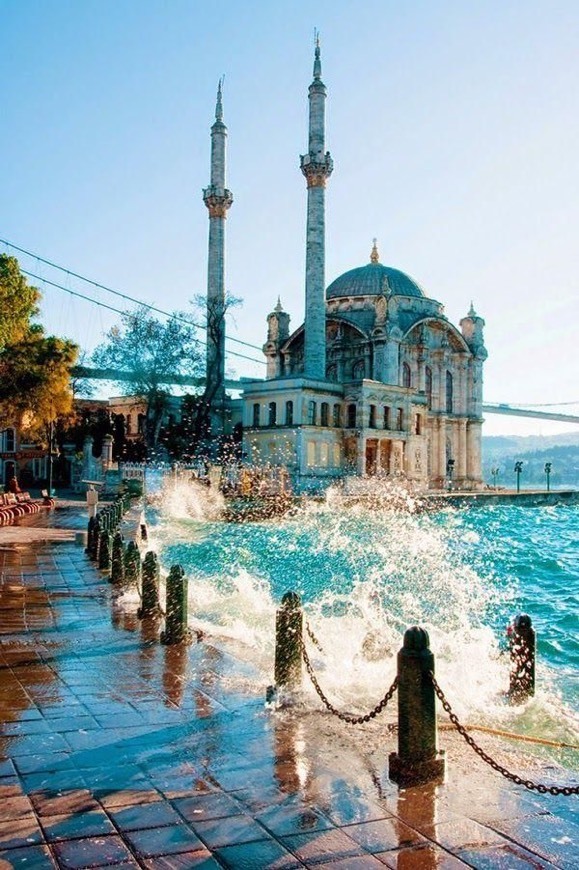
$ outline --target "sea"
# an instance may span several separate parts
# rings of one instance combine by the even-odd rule
[[[339,492],[330,490],[324,500],[308,502],[289,516],[259,522],[225,523],[217,519],[220,506],[215,496],[201,494],[184,482],[176,482],[160,501],[151,535],[165,569],[181,563],[189,576],[189,618],[192,625],[213,636],[227,638],[255,668],[257,684],[271,682],[275,639],[275,612],[287,590],[301,595],[308,632],[306,642],[321,686],[336,706],[355,713],[367,712],[382,696],[396,674],[396,658],[406,628],[417,624],[428,631],[438,681],[456,713],[465,723],[510,729],[531,736],[579,745],[579,505],[528,507],[514,504],[429,510],[405,492],[386,493],[362,503],[348,504]],[[508,702],[509,662],[507,631],[517,614],[529,614],[537,637],[536,696],[517,708]],[[562,760],[573,768],[579,767],[579,753],[569,751]],[[319,706],[313,690],[310,704]]]

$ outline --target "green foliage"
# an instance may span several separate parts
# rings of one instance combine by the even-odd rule
[[[46,423],[70,412],[72,401],[70,385],[70,370],[77,358],[78,347],[69,340],[45,335],[42,326],[32,323],[31,319],[36,313],[40,295],[37,289],[29,286],[21,274],[15,258],[2,256],[0,260],[0,426],[16,425],[34,435],[42,434]]]

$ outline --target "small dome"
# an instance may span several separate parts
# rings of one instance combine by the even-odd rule
[[[394,268],[385,266],[378,262],[372,262],[364,266],[353,269],[336,278],[328,287],[326,293],[326,299],[357,296],[399,295],[417,297],[424,297],[424,293],[416,282],[403,272]]]

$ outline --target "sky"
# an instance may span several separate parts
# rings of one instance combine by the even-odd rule
[[[565,410],[579,415],[579,368],[575,352],[579,314],[579,104],[579,6],[575,0],[483,0],[406,0],[320,0],[314,5],[297,0],[213,0],[0,0],[0,75],[2,98],[0,237],[86,277],[167,310],[190,310],[190,300],[206,290],[208,218],[201,191],[209,182],[209,138],[218,79],[224,74],[224,116],[229,132],[228,184],[235,198],[227,220],[227,289],[244,300],[227,327],[230,335],[261,347],[266,337],[266,317],[280,296],[295,329],[303,320],[306,192],[298,157],[307,150],[307,89],[312,77],[314,27],[321,31],[323,78],[327,87],[327,144],[335,163],[327,191],[326,282],[367,261],[376,236],[382,262],[408,272],[456,325],[472,303],[486,322],[485,401],[529,404],[578,402]],[[48,331],[69,336],[90,352],[119,316],[34,280],[44,293],[42,317]],[[19,253],[22,268],[117,308],[122,301]],[[484,434],[550,434],[570,425],[487,415]],[[263,376],[265,366],[230,356],[226,365],[239,376]],[[229,344],[230,348],[262,360],[260,351]]]

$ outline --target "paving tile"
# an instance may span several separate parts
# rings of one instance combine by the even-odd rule
[[[44,842],[44,838],[36,817],[32,814],[22,818],[16,818],[0,821],[0,848],[5,849],[10,849],[19,847],[39,844]]]
[[[208,850],[198,850],[200,851],[186,852],[173,855],[157,856],[151,859],[147,859],[142,861],[143,866],[148,870],[189,870],[189,868],[199,868],[199,870],[216,870],[224,865],[217,862]]]
[[[559,867],[574,870],[579,866],[579,826],[566,820],[562,820],[552,815],[543,814],[528,817],[518,820],[500,820],[492,823],[492,827],[526,848]]]
[[[119,836],[111,835],[77,839],[54,843],[53,848],[60,866],[66,870],[83,870],[83,868],[96,867],[126,863],[132,864],[133,858]]]
[[[98,799],[100,803],[107,810],[118,807],[130,806],[140,804],[144,804],[161,800],[161,796],[158,791],[151,789],[145,788],[141,790],[133,788],[129,788],[116,791],[107,791],[102,793],[98,793]]]
[[[174,807],[188,821],[195,822],[212,819],[223,818],[234,815],[238,815],[243,808],[237,800],[226,793],[218,792],[204,793],[184,798],[179,798],[172,801]]]
[[[339,868],[339,870],[370,870],[378,868],[383,870],[384,864],[373,855],[366,854],[366,855],[348,857],[331,860],[323,864],[323,868]],[[421,869],[426,870],[426,868]]]
[[[14,796],[1,795],[0,799],[0,817],[3,821],[20,818],[32,814],[33,810],[32,804],[28,797],[24,796],[21,794]]]
[[[193,851],[204,850],[205,846],[197,836],[187,827],[183,824],[134,831],[125,834],[125,839],[140,857],[149,858]]]
[[[25,870],[55,870],[56,866],[46,846],[34,846],[23,848],[10,849],[9,851],[4,851],[0,845],[0,870],[10,870],[10,868],[25,868]]]
[[[99,808],[95,799],[88,790],[75,790],[61,794],[55,794],[49,791],[33,793],[30,796],[31,801],[37,813],[41,816],[68,815],[91,811]]]
[[[64,815],[46,816],[40,816],[41,823],[47,842],[110,834],[115,833],[115,829],[103,810],[98,809]]]
[[[119,809],[108,809],[111,818],[120,831],[129,831],[160,827],[170,825],[182,824],[183,820],[176,811],[165,800],[147,803],[143,803],[132,806],[126,806]]]
[[[285,837],[281,840],[282,844],[307,866],[326,863],[342,859],[354,857],[366,854],[361,846],[341,831],[336,829],[331,831],[322,831],[317,833],[293,835],[289,837]]]
[[[469,866],[473,866],[478,868],[478,864],[469,865],[450,853],[433,844],[428,843],[423,845],[375,854],[376,858],[392,870],[462,870]],[[510,865],[503,866],[499,865],[493,870],[509,870]]]
[[[460,852],[460,856],[466,864],[475,867],[479,870],[544,870],[549,870],[554,867],[564,866],[560,864],[553,864],[528,851],[519,845],[512,843],[506,843],[501,845],[477,849],[468,849]],[[579,861],[579,856],[574,866],[576,867]]]
[[[401,848],[416,844],[424,839],[418,833],[397,819],[383,819],[343,827],[342,831],[362,846],[367,852],[374,853],[392,849]]]
[[[305,805],[301,802],[285,803],[271,808],[256,815],[256,820],[275,836],[283,836],[311,831],[326,830],[334,828],[333,822],[317,807]]]
[[[255,840],[261,840],[267,837],[265,829],[247,815],[238,815],[225,818],[196,822],[192,823],[192,827],[211,850],[217,848],[235,843],[243,843]]]
[[[302,867],[302,863],[273,839],[267,839],[229,846],[217,849],[215,853],[219,860],[224,866],[233,870],[255,870],[260,867],[264,870],[287,870]],[[382,866],[378,862],[378,867]]]

